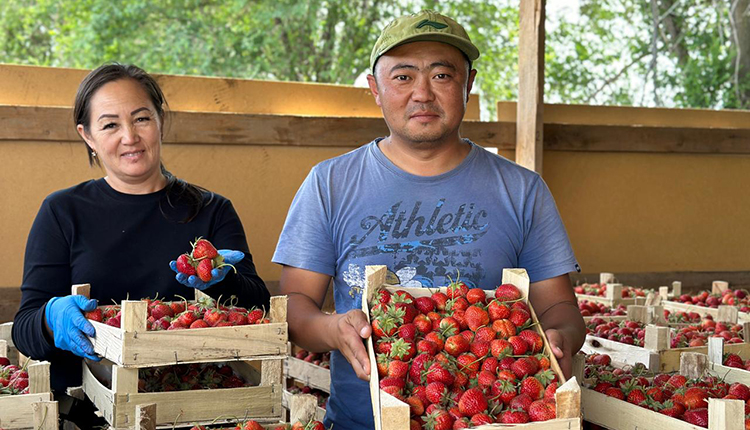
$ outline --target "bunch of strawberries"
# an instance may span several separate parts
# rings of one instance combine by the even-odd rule
[[[723,365],[729,367],[747,370],[750,371],[750,359],[746,360],[746,361],[742,359],[739,355],[732,353],[725,353],[723,359]]]
[[[215,430],[265,430],[268,428],[274,430],[326,430],[326,429],[322,422],[315,420],[311,420],[307,422],[299,421],[293,425],[285,424],[280,424],[276,426],[266,427],[253,420],[249,420],[237,424],[236,426],[230,427],[212,428]],[[208,427],[201,425],[196,425],[191,428],[191,430],[208,430]]]
[[[551,370],[549,356],[544,354],[544,343],[541,335],[534,329],[530,311],[519,289],[511,284],[504,284],[496,288],[493,294],[478,288],[470,289],[461,281],[450,283],[445,292],[436,292],[428,297],[415,297],[403,290],[392,292],[382,288],[370,305],[373,338],[381,389],[409,404],[412,429],[441,430],[467,428],[490,423],[521,423],[554,419],[556,415],[554,394],[558,384],[557,375]]]
[[[176,260],[176,267],[179,272],[189,276],[196,275],[204,282],[209,282],[212,278],[212,269],[227,266],[233,267],[231,264],[225,263],[223,258],[218,252],[216,248],[206,239],[198,238],[191,243],[192,249],[190,253],[185,253],[179,256]]]
[[[223,305],[207,297],[194,302],[181,301],[165,302],[158,299],[141,299],[148,303],[147,329],[155,331],[162,330],[172,330],[230,326],[261,324],[270,322],[263,309],[257,308],[247,309],[240,307]],[[85,318],[119,328],[121,321],[121,311],[119,305],[108,305],[85,313]]]
[[[706,307],[716,308],[721,305],[729,305],[738,306],[740,312],[750,312],[750,295],[746,289],[728,289],[721,294],[711,294],[705,290],[695,295],[683,294],[675,300],[683,303]]]
[[[708,337],[722,337],[725,343],[731,344],[744,342],[741,336],[742,326],[738,324],[731,324],[714,321],[709,315],[702,320],[697,323],[683,326],[679,328],[672,334],[671,343],[671,348],[691,347],[706,346]]]
[[[311,352],[301,349],[295,353],[295,358],[302,360],[327,369],[330,368],[330,352],[318,353]]]
[[[585,317],[590,316],[621,316],[626,315],[627,311],[626,306],[620,304],[614,309],[604,304],[582,299],[578,301],[578,305],[581,315]]]
[[[227,388],[237,388],[251,385],[237,375],[229,365],[220,365],[208,363],[195,364],[184,364],[146,368],[139,369],[139,375],[138,386],[139,392],[159,392]]]
[[[630,345],[643,346],[645,335],[645,325],[639,322],[633,321],[606,321],[602,318],[598,317],[593,317],[586,323],[587,333],[602,338]]]
[[[669,373],[649,374],[643,364],[625,368],[615,368],[610,365],[611,361],[609,356],[593,354],[586,357],[585,378],[587,387],[601,393],[687,422],[700,427],[708,427],[708,398],[740,399],[745,402],[745,414],[750,413],[750,388],[742,383],[730,384],[715,376],[705,376],[699,379],[689,379],[677,373]],[[750,419],[746,419],[745,426],[750,426]]]
[[[25,368],[20,368],[14,365],[11,365],[9,359],[5,357],[0,357],[0,396],[5,395],[28,394],[28,387],[29,381],[28,373]]]

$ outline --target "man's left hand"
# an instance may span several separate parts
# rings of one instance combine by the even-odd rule
[[[218,268],[214,268],[211,272],[212,278],[207,282],[202,281],[197,275],[187,275],[178,271],[176,267],[176,261],[171,261],[169,265],[172,270],[176,273],[175,279],[180,283],[188,287],[197,289],[203,291],[224,279],[227,274],[230,270],[235,270],[232,266],[238,263],[244,258],[245,254],[241,251],[221,249],[217,251],[223,258],[226,265]]]
[[[547,329],[545,333],[549,341],[552,352],[557,359],[563,373],[566,379],[570,378],[572,373],[572,356],[570,350],[566,345],[565,337],[561,331],[556,329]]]

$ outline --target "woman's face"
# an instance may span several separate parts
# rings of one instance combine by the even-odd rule
[[[90,102],[90,120],[88,134],[82,125],[77,126],[78,131],[88,145],[96,152],[96,156],[107,173],[107,179],[111,186],[120,192],[151,192],[159,190],[165,181],[160,169],[161,130],[162,125],[156,110],[149,96],[139,83],[134,80],[125,78],[107,83],[95,92]]]

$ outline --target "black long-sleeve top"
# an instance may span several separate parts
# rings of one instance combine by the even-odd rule
[[[21,304],[13,325],[13,342],[20,351],[33,359],[51,361],[51,388],[64,392],[64,387],[81,385],[81,359],[71,353],[57,348],[45,330],[44,311],[46,303],[53,297],[70,295],[72,284],[91,283],[91,298],[97,299],[100,305],[131,299],[159,296],[172,300],[176,294],[190,298],[194,291],[177,282],[168,262],[191,250],[190,243],[200,236],[209,240],[219,249],[239,250],[245,253],[245,258],[236,265],[237,274],[230,270],[225,279],[204,291],[209,295],[224,300],[235,294],[242,306],[268,306],[270,296],[253,263],[242,224],[231,202],[220,195],[204,193],[205,205],[191,222],[181,223],[188,213],[188,207],[175,202],[179,198],[171,198],[172,205],[167,204],[166,189],[146,195],[123,194],[111,188],[103,178],[85,182],[71,188],[53,193],[44,200],[30,231],[25,254]]]

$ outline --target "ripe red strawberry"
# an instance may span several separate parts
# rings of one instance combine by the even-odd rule
[[[547,421],[556,418],[556,409],[555,404],[542,400],[535,400],[529,407],[528,414],[531,421],[537,422],[542,421]]]
[[[511,370],[519,379],[529,375],[533,375],[539,370],[537,362],[529,357],[522,357],[514,362],[511,366]]]
[[[248,324],[248,320],[246,314],[240,311],[236,310],[231,310],[228,315],[227,320],[232,326],[239,326]]]
[[[398,327],[398,336],[402,338],[402,339],[413,340],[417,337],[417,328],[415,324],[411,323],[407,323]]]
[[[443,383],[447,388],[455,381],[455,376],[446,368],[444,364],[437,362],[433,362],[430,366],[426,372],[426,380],[428,383],[435,382],[439,382]]]
[[[453,299],[461,297],[465,297],[468,292],[469,288],[464,282],[460,281],[455,281],[448,285],[445,293],[449,297],[447,298]]]
[[[516,327],[521,327],[525,325],[529,321],[530,317],[530,313],[522,309],[511,309],[511,313],[509,319]]]
[[[667,384],[676,389],[681,387],[685,385],[687,379],[685,376],[678,374],[674,374],[667,380],[666,384]]]
[[[486,357],[490,350],[490,343],[485,341],[475,341],[470,343],[470,350],[475,356],[480,357]]]
[[[484,290],[479,288],[472,288],[467,292],[466,297],[467,301],[471,304],[482,304],[486,303],[486,294]]]
[[[512,347],[513,351],[513,355],[517,355],[517,356],[526,354],[529,348],[529,344],[520,336],[511,336],[508,341]]]
[[[444,346],[444,340],[445,338],[440,333],[436,332],[432,331],[434,332],[427,333],[423,339],[432,342],[436,344],[439,351],[443,350]]]
[[[614,387],[608,387],[604,392],[606,395],[617,398],[621,400],[625,400],[625,396],[623,392],[620,388]]]
[[[486,370],[480,370],[477,376],[477,385],[484,389],[492,386],[496,379],[496,373]]]
[[[529,417],[527,413],[521,410],[506,410],[501,414],[499,422],[506,424],[514,424],[529,423]]]
[[[218,324],[224,321],[227,321],[228,316],[227,313],[216,308],[210,309],[205,312],[203,318],[209,325],[213,327],[218,326]]]
[[[173,317],[174,315],[173,311],[171,307],[161,302],[154,301],[149,308],[150,315],[156,320],[160,319],[166,316],[169,317]]]
[[[639,388],[635,388],[629,392],[626,399],[628,402],[636,405],[640,405],[646,401],[647,397],[645,393]]]
[[[488,314],[491,321],[502,319],[507,319],[510,315],[510,308],[505,304],[495,299],[490,302],[487,308]]]
[[[446,339],[444,347],[444,351],[453,356],[456,357],[461,354],[468,351],[470,347],[469,343],[465,337],[459,334],[459,335],[450,336]]]
[[[380,380],[380,389],[384,389],[387,387],[396,387],[401,390],[404,389],[406,384],[404,379],[399,378],[387,377]]]
[[[683,415],[683,419],[687,422],[691,424],[706,428],[708,427],[708,408],[698,408],[700,409],[687,410]]]
[[[218,252],[214,246],[207,239],[198,238],[193,245],[192,256],[193,260],[206,259],[211,260],[218,256]]]
[[[486,325],[490,322],[488,312],[476,305],[472,305],[466,309],[464,315],[468,328],[475,331],[481,327]]]
[[[188,327],[192,329],[201,328],[205,328],[210,327],[208,323],[204,320],[202,319],[198,319],[200,320],[196,320]]]
[[[250,420],[245,422],[242,426],[242,430],[265,430],[264,427],[257,422],[253,420]]]
[[[199,262],[196,268],[196,272],[199,278],[204,282],[209,282],[212,278],[212,273],[213,265],[212,260],[208,259],[204,259]]]
[[[555,381],[553,381],[548,384],[545,389],[543,397],[544,400],[555,402],[555,393],[559,384]]]
[[[705,390],[701,388],[695,387],[690,387],[685,391],[684,396],[684,404],[687,410],[695,409],[706,408],[708,407],[707,398],[707,394]]]
[[[391,360],[388,366],[386,374],[387,377],[393,377],[398,378],[405,379],[408,373],[409,369],[409,365],[407,362],[398,360]]]
[[[256,309],[258,308],[254,309],[253,309],[248,313],[247,318],[248,324],[257,324],[261,322],[264,316],[264,313],[262,309]]]
[[[432,329],[432,322],[425,314],[421,314],[416,316],[412,323],[414,324],[416,328],[419,333],[424,334],[429,333]]]
[[[9,366],[10,364],[10,360],[6,357],[0,357],[0,366]]]
[[[420,313],[425,314],[425,315],[435,310],[435,302],[429,297],[419,297],[415,299],[414,305],[418,309]]]
[[[465,391],[458,402],[458,407],[460,412],[463,416],[470,417],[476,414],[478,414],[486,410],[488,406],[487,400],[482,392],[479,388],[472,388]]]
[[[446,385],[438,381],[428,383],[425,390],[425,394],[429,402],[433,404],[439,404],[447,394],[448,392]]]
[[[176,261],[176,269],[181,273],[188,275],[196,275],[196,270],[195,266],[198,264],[186,253],[179,256]]]
[[[750,388],[744,384],[737,382],[739,383],[734,383],[729,386],[728,390],[728,394],[734,396],[738,399],[742,400],[746,402],[750,399]]]
[[[412,340],[400,339],[396,339],[391,346],[390,357],[397,360],[407,361],[414,357],[417,349],[415,344]]]
[[[493,420],[488,414],[484,413],[481,413],[471,416],[470,424],[471,422],[472,427],[476,427],[487,424],[491,424],[494,422]]]
[[[729,367],[733,367],[743,369],[745,368],[744,362],[739,355],[732,353],[728,353],[724,355],[723,365]]]
[[[480,369],[480,361],[474,354],[470,353],[465,353],[458,356],[456,361],[459,369],[462,373],[465,373],[471,377],[473,377]]]
[[[499,300],[504,302],[517,300],[521,298],[521,293],[519,289],[515,286],[511,284],[502,284],[496,288],[495,293],[495,297]]]
[[[433,359],[432,354],[423,353],[416,356],[411,362],[409,372],[409,380],[417,384],[422,383],[422,372],[429,368],[432,363]]]
[[[521,381],[519,389],[519,394],[527,394],[533,400],[537,400],[543,398],[544,392],[544,385],[536,378],[532,376],[528,376]]]
[[[431,295],[431,298],[435,304],[436,309],[440,311],[445,311],[447,303],[449,299],[449,298],[445,293],[441,292],[436,292]]]
[[[102,322],[104,318],[103,316],[103,312],[101,308],[97,308],[92,311],[86,312],[84,315],[87,319],[99,322],[101,323]]]
[[[518,335],[524,339],[530,347],[530,352],[535,354],[542,351],[543,347],[543,340],[541,336],[536,331],[530,330],[522,330]]]
[[[425,428],[431,430],[451,430],[454,420],[454,419],[449,413],[444,410],[440,409],[436,409],[427,415],[428,416],[423,417],[425,421]]]
[[[507,339],[511,336],[516,335],[517,331],[516,326],[514,323],[507,319],[500,319],[492,322],[492,329],[496,331],[498,338],[503,338]]]
[[[603,354],[597,354],[592,357],[592,363],[595,365],[600,365],[605,366],[610,364],[611,362],[611,358],[609,355]]]

